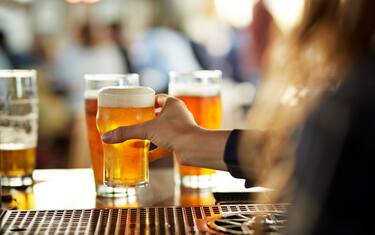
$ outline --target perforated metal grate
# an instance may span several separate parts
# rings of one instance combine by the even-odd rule
[[[285,212],[287,204],[270,205],[250,204],[242,204],[240,205],[231,205],[195,207],[176,207],[154,208],[107,209],[75,210],[22,211],[6,211],[1,221],[1,227],[0,234],[193,234],[197,232],[201,234],[209,231],[214,232],[206,226],[206,222],[220,217],[238,213],[275,213],[280,214]]]
[[[221,217],[212,219],[207,222],[208,227],[215,231],[220,232],[232,234],[240,234],[238,235],[247,234],[280,234],[285,227],[286,220],[285,219],[285,215],[281,214],[259,213],[255,213],[251,214],[247,213],[238,213],[236,214],[226,215]]]

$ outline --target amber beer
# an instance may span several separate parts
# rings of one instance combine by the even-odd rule
[[[0,149],[0,173],[9,177],[15,177],[29,175],[30,177],[35,167],[36,161],[36,148],[16,149]]]
[[[175,190],[175,198],[176,204],[180,205],[181,206],[208,206],[213,205],[215,204],[215,200],[213,194],[210,189],[201,189],[181,187],[176,187]]]
[[[104,170],[103,163],[103,150],[100,135],[97,129],[96,124],[97,102],[97,97],[95,96],[86,95],[85,100],[85,106],[86,120],[88,137],[90,150],[92,169],[93,167],[94,176],[96,185],[103,184],[103,168]]]
[[[211,96],[198,96],[191,94],[187,94],[185,95],[177,95],[177,97],[183,101],[186,105],[189,110],[193,115],[198,125],[205,128],[210,129],[217,129],[221,128],[221,99],[219,95]],[[179,170],[181,175],[207,175],[214,174],[216,170],[202,168],[180,165]]]
[[[222,110],[220,92],[221,72],[216,70],[214,71],[196,71],[189,73],[180,73],[172,72],[170,73],[169,94],[177,97],[182,100],[193,115],[198,125],[204,128],[211,129],[217,129],[221,128],[222,118]],[[182,179],[186,176],[208,176],[214,174],[216,170],[194,167],[177,164],[179,174]],[[189,186],[196,187],[191,185],[184,185]]]
[[[38,101],[36,81],[36,72],[32,70],[0,70],[0,176],[1,186],[30,186],[33,182],[32,177],[32,173],[35,168],[36,162],[36,155],[38,123]]]
[[[86,86],[85,93],[85,107],[87,130],[91,161],[94,176],[97,196],[106,197],[118,197],[125,196],[125,194],[129,194],[129,191],[116,189],[104,186],[104,170],[103,149],[100,136],[96,126],[97,103],[98,91],[103,88],[110,86],[139,86],[139,78],[138,74],[86,74],[85,77]]]
[[[99,92],[98,101],[97,127],[101,135],[102,134],[118,127],[138,124],[153,119],[155,115],[154,105],[155,93],[151,88],[145,87],[112,87],[103,89]],[[148,184],[148,155],[150,140],[133,139],[117,144],[103,144],[104,156],[104,170],[105,168],[104,181],[105,185],[112,187],[131,187],[144,186]]]

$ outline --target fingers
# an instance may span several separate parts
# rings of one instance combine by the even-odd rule
[[[168,157],[172,156],[172,152],[170,152],[166,150],[159,147],[155,149],[151,151],[150,150],[149,157],[149,161],[151,162],[157,160],[161,158]]]
[[[163,107],[165,104],[167,100],[170,96],[169,96],[166,94],[160,94],[156,95],[156,102],[155,106],[156,108],[161,107]]]
[[[150,121],[139,124],[130,126],[125,126],[117,128],[104,134],[103,133],[102,139],[105,143],[109,144],[120,143],[126,141],[124,140],[133,139],[148,139],[148,131],[150,130],[151,122],[153,121]]]
[[[156,108],[160,107],[163,108],[170,105],[173,106],[179,105],[183,104],[184,105],[183,101],[175,97],[164,94],[158,94],[160,95],[156,95],[156,105],[155,103]]]

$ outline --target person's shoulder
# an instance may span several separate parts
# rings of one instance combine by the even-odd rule
[[[374,89],[375,81],[375,55],[374,53],[370,53],[364,56],[355,63],[347,79],[347,83],[353,85],[359,86],[361,87],[369,85],[373,85],[370,88]]]
[[[361,103],[374,103],[370,101],[375,101],[374,97],[375,91],[375,53],[369,53],[360,59],[355,63],[345,79],[341,82],[335,91],[335,98],[339,97],[348,100],[355,101]]]
[[[365,55],[355,64],[354,71],[355,73],[359,73],[361,75],[365,75],[371,73],[371,75],[375,75],[375,52],[370,52]]]
[[[360,59],[353,66],[350,71],[342,81],[324,94],[319,102],[308,117],[305,125],[314,127],[318,124],[324,126],[321,130],[329,131],[333,133],[341,133],[342,130],[347,130],[352,126],[356,125],[359,123],[368,122],[369,117],[375,115],[375,54],[368,54]]]
[[[368,54],[354,64],[350,72],[347,76],[330,96],[329,94],[321,106],[323,107],[325,112],[329,113],[337,119],[344,120],[350,129],[364,130],[364,126],[369,131],[375,130],[374,122],[373,121],[375,117],[375,54]]]

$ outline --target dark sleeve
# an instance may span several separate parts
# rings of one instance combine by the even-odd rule
[[[254,186],[254,184],[251,180],[246,178],[246,176],[243,172],[239,163],[238,158],[237,146],[241,132],[241,130],[234,129],[231,133],[226,143],[224,154],[224,161],[226,164],[229,172],[233,177],[238,178],[246,179],[245,186],[246,187],[250,187]]]

